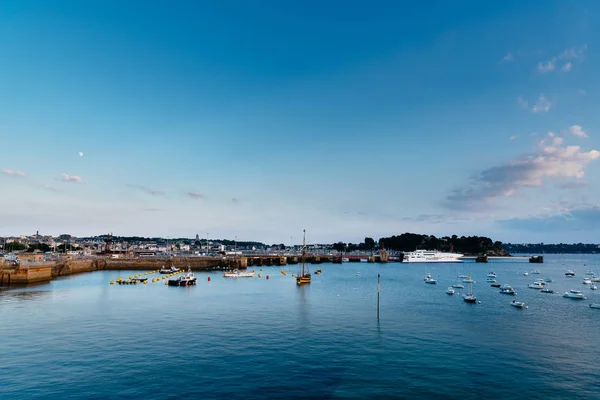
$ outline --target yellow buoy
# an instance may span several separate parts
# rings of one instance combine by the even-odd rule
[[[142,282],[145,284],[147,284],[147,281]]]
[[[112,281],[111,279],[110,284],[113,285],[114,283],[113,279]]]
[[[165,285],[168,285],[168,281],[165,281]]]

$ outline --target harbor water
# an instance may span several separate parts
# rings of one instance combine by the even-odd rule
[[[324,271],[309,284],[298,288],[292,275],[299,267],[254,267],[264,277],[227,279],[218,272],[197,274],[197,287],[167,287],[164,282],[141,285],[109,285],[109,281],[139,272],[102,271],[59,278],[47,284],[17,288],[0,288],[0,399],[174,399],[183,397],[208,399],[301,398],[361,399],[412,398],[489,399],[511,398],[600,399],[600,310],[588,308],[589,303],[600,303],[600,293],[581,283],[588,269],[598,273],[600,255],[545,255],[543,264],[530,264],[525,260],[491,260],[487,265],[468,261],[462,264],[382,264],[352,263],[318,265]],[[453,296],[445,294],[447,287],[457,282],[457,276],[470,274],[475,281],[472,289],[479,303],[468,304],[461,300],[469,285]],[[515,297],[503,295],[485,279],[491,270],[496,271],[498,283],[511,285],[518,293]],[[537,278],[552,278],[553,295],[526,287]],[[579,301],[561,297],[569,289],[581,289],[588,299]],[[380,320],[376,319],[377,275],[381,274]],[[517,309],[509,304],[514,299],[525,302],[529,309]],[[424,274],[431,273],[438,285],[423,284]],[[565,277],[565,270],[572,269],[576,277]],[[537,268],[542,274],[530,274]]]

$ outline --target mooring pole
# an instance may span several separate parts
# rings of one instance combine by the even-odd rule
[[[378,274],[378,282],[377,299],[377,319],[379,319],[380,313],[380,274]]]

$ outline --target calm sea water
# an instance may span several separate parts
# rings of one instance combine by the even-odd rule
[[[67,277],[44,285],[0,291],[0,399],[100,399],[241,398],[447,398],[474,399],[488,398],[600,399],[600,311],[587,307],[592,302],[600,302],[600,293],[581,283],[585,272],[600,267],[600,257],[585,255],[546,255],[544,265],[518,261],[493,261],[487,264],[365,264],[322,265],[323,275],[314,275],[311,286],[297,287],[291,275],[297,266],[284,266],[289,275],[283,277],[279,267],[262,267],[271,279],[223,279],[219,273],[198,273],[198,286],[187,288],[168,287],[161,284],[130,286],[109,285],[110,280],[133,272],[104,271]],[[449,296],[445,292],[459,274],[471,274],[476,281],[473,290],[481,304],[465,304],[460,296]],[[500,294],[486,282],[486,274],[493,269],[498,275],[498,282],[511,284],[517,292],[516,298]],[[550,285],[560,294],[544,294],[525,286],[540,277],[554,279]],[[581,302],[560,297],[568,289],[582,289],[589,299]],[[377,273],[381,274],[381,317],[376,319]],[[514,298],[525,302],[530,309],[520,311],[509,304]],[[425,285],[422,278],[430,271],[439,285]],[[523,276],[523,272],[538,268],[542,275]],[[578,275],[572,279],[564,276],[565,269],[573,269]]]

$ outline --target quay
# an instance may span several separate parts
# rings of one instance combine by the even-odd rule
[[[160,258],[156,257],[124,258],[100,257],[77,258],[46,262],[28,262],[0,264],[0,286],[5,286],[17,284],[24,284],[49,281],[56,277],[80,273],[105,270],[138,270],[143,271],[158,270],[164,267],[173,267],[186,270],[201,271],[244,269],[255,266],[281,266],[298,264],[302,261],[300,255],[252,254],[253,255],[221,256],[200,256]],[[305,263],[316,264],[329,263],[340,264],[344,261],[341,255],[310,254],[305,259]],[[357,255],[343,256],[348,261],[362,261],[384,263],[398,260],[384,253],[377,255]]]

